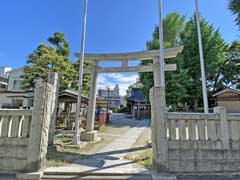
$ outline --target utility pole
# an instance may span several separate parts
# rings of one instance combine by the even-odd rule
[[[201,70],[202,87],[203,95],[204,107],[204,111],[205,113],[209,113],[208,103],[208,99],[206,83],[206,76],[205,71],[204,56],[203,51],[202,36],[200,22],[199,9],[198,4],[198,0],[195,0],[196,12],[196,17],[198,33],[199,49],[200,58]]]
[[[88,0],[84,0],[84,9],[82,30],[81,51],[80,49],[80,51],[81,55],[79,61],[80,59],[79,72],[78,90],[77,108],[76,111],[75,128],[75,132],[73,142],[73,144],[77,145],[80,144],[80,134],[81,116],[81,98],[82,90],[83,72],[84,59],[85,51],[85,42],[86,32],[87,18],[87,14]]]
[[[159,44],[160,54],[159,58],[160,64],[160,87],[165,87],[165,73],[164,64],[165,66],[164,57],[164,51],[163,34],[163,20],[162,9],[163,5],[162,0],[158,0],[159,6]]]

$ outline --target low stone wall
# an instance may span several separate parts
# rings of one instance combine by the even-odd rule
[[[213,150],[209,149],[201,149],[185,148],[183,149],[169,149],[169,160],[170,172],[175,173],[209,173],[207,174],[214,173],[222,173],[239,172],[240,170],[240,150],[236,150],[228,149],[230,150],[217,149]]]
[[[221,107],[214,108],[214,113],[209,114],[199,113],[167,113],[167,131],[166,137],[168,141],[168,166],[170,172],[179,173],[215,173],[236,172],[240,172],[240,114],[227,114],[225,108]]]
[[[0,166],[0,170],[3,171],[16,171],[23,170],[27,169],[27,154],[29,139],[32,111],[30,110],[0,110]]]
[[[51,115],[51,109],[53,101],[53,87],[51,84],[38,82],[35,89],[34,102],[34,106],[33,110],[14,110],[0,109],[0,173],[27,171],[28,172],[32,172],[37,171],[41,169],[45,166],[45,161],[47,152],[49,127]]]

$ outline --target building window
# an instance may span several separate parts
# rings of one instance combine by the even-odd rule
[[[21,84],[22,86],[21,80],[14,80],[13,83],[13,90],[20,90],[21,88]]]
[[[8,87],[4,84],[0,84],[0,89],[4,89]]]

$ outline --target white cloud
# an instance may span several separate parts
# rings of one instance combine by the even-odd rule
[[[120,90],[120,95],[125,95],[126,93],[126,91],[131,84],[135,83],[138,77],[138,74],[134,73],[134,74],[132,73],[128,74],[130,73],[125,74],[115,73],[113,74],[100,74],[98,77],[98,88],[106,88],[106,86],[108,86],[113,89],[116,84],[119,84]]]
[[[114,73],[116,74],[110,74],[109,76],[113,78],[120,83],[128,83],[132,84],[132,83],[136,82],[136,81],[138,77],[138,76],[137,74],[127,75],[122,74],[118,73]]]
[[[98,84],[101,84],[99,85],[104,84],[107,82],[107,78],[101,74],[99,75],[97,81],[98,79]]]

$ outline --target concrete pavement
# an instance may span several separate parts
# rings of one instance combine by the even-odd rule
[[[113,127],[118,128],[124,127],[128,127],[127,132],[124,128],[122,135],[118,132],[112,142],[108,143],[96,153],[92,154],[89,158],[85,159],[77,159],[72,162],[69,166],[53,168],[48,168],[44,173],[49,175],[60,174],[64,174],[62,173],[68,174],[74,173],[87,174],[85,173],[92,174],[119,174],[124,175],[131,174],[150,175],[150,173],[147,169],[143,168],[137,168],[133,166],[134,162],[130,160],[126,160],[124,157],[127,153],[137,151],[147,147],[142,147],[132,148],[132,147],[144,130],[150,126],[150,120],[142,120],[140,121],[128,118],[123,114],[118,115],[114,114],[111,119],[110,123],[108,125],[109,128]],[[110,133],[114,136],[114,131]]]

